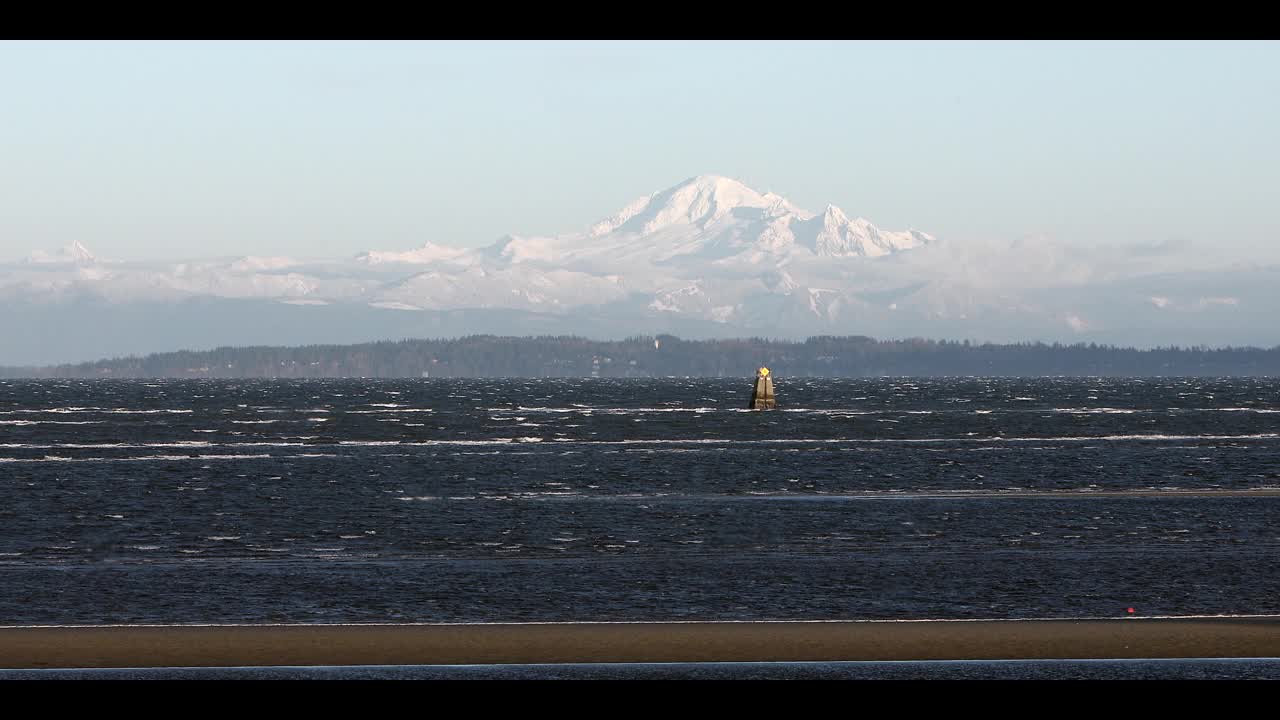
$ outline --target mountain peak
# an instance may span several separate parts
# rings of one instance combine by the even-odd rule
[[[711,189],[722,188],[740,190],[746,190],[754,193],[755,191],[736,179],[725,176],[713,174],[703,174],[688,179],[676,185],[671,189],[693,186],[703,189]]]
[[[673,199],[692,198],[705,198],[725,207],[766,207],[778,197],[771,193],[765,194],[759,192],[738,180],[726,176],[707,174],[694,177],[654,195],[666,195]]]
[[[87,264],[97,262],[96,256],[77,240],[70,244],[52,253],[40,250],[33,251],[27,258],[27,262],[34,263],[68,263]]]
[[[461,260],[467,253],[466,249],[440,245],[427,241],[419,248],[403,252],[368,251],[355,256],[355,260],[360,263],[369,265],[392,264],[428,264],[436,262],[447,262]]]
[[[739,208],[767,209],[785,201],[772,193],[762,194],[739,181],[725,176],[708,174],[694,177],[634,202],[612,217],[592,227],[591,234],[596,236],[615,231],[644,234],[654,233],[677,226],[695,226],[704,227]]]
[[[92,261],[96,259],[95,257],[83,244],[76,240],[64,250],[78,261]]]

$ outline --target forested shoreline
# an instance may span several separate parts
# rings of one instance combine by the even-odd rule
[[[618,342],[572,337],[506,337],[479,335],[450,339],[417,339],[345,345],[223,347],[206,351],[179,351],[55,366],[0,368],[0,378],[227,378],[582,377],[731,377],[752,375],[757,367],[767,365],[780,376],[807,377],[953,376],[1280,376],[1280,348],[1240,348],[1176,347],[1141,349],[1085,344],[1068,345],[1037,343],[997,344],[918,339],[880,340],[862,336],[820,336],[797,342],[754,338],[687,341],[670,335],[632,337]]]

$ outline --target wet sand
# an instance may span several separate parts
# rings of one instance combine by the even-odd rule
[[[0,669],[98,668],[595,663],[800,662],[915,660],[1007,660],[1117,658],[1280,658],[1280,616],[1261,617],[1153,618],[1074,620],[754,622],[505,624],[118,626],[0,627]]]

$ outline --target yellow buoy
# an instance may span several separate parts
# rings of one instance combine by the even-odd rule
[[[761,366],[758,370],[750,402],[749,409],[775,409],[776,401],[773,384],[769,369]]]

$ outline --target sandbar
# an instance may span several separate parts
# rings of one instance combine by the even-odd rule
[[[395,665],[454,665],[568,663],[766,662],[1170,658],[1280,658],[1280,617],[1272,616],[1058,620],[987,620],[541,623],[48,626],[0,626],[0,669]]]

